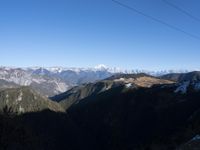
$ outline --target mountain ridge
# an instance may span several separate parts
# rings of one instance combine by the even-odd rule
[[[50,98],[55,101],[60,103],[66,110],[72,105],[75,103],[77,103],[83,99],[87,97],[92,95],[96,95],[100,93],[104,92],[116,87],[123,87],[126,89],[130,88],[149,87],[149,88],[154,85],[159,84],[171,84],[175,82],[173,82],[168,80],[160,79],[143,73],[141,74],[124,74],[114,75],[110,77],[103,80],[92,83],[86,84],[80,86],[74,87],[68,91],[65,92],[61,94],[60,94]]]
[[[63,112],[65,112],[64,111],[60,105],[52,101],[41,95],[40,95],[29,87],[25,86],[22,87],[5,89],[0,91],[0,110],[2,111],[5,109],[9,109],[14,112],[19,113],[35,112],[40,111],[47,109],[54,111]]]

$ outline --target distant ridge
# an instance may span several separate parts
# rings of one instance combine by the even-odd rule
[[[200,71],[192,71],[194,72],[184,73],[173,73],[161,76],[162,79],[172,80],[177,82],[190,81],[200,81]]]
[[[123,69],[119,67],[109,67],[103,64],[100,64],[93,67],[70,67],[58,66],[46,67],[38,66],[28,67],[24,67],[6,66],[0,66],[0,68],[3,68],[7,70],[12,69],[32,70],[46,70],[53,73],[60,73],[66,71],[72,71],[78,73],[79,73],[82,71],[94,71],[92,72],[101,71],[106,71],[114,74],[117,73],[132,74],[145,73],[150,75],[159,76],[167,74],[176,73],[186,73],[194,71],[200,71],[199,69],[169,69],[159,70],[153,71],[155,70],[139,69]]]
[[[4,66],[0,67],[0,80],[2,87],[16,87],[17,85],[22,86],[30,86],[40,94],[45,95],[43,96],[49,97],[62,93],[70,89],[75,86],[78,86],[82,84],[93,83],[97,81],[103,80],[112,76],[121,74],[125,74],[129,75],[134,74],[141,74],[143,73],[147,75],[156,76],[156,77],[174,73],[186,73],[189,71],[187,70],[174,70],[152,71],[141,70],[137,69],[133,70],[128,70],[122,69],[115,67],[108,67],[105,65],[101,64],[94,67],[89,68],[59,67],[21,67],[23,68],[17,67],[8,67]]]

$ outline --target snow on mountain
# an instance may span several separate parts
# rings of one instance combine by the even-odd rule
[[[105,70],[109,68],[107,66],[103,64],[100,64],[94,67],[94,68],[98,70]]]
[[[191,141],[195,141],[200,140],[200,135],[197,135],[191,139]]]
[[[113,74],[119,73],[126,74],[133,74],[144,73],[155,76],[159,76],[172,73],[187,73],[193,71],[191,70],[182,69],[172,70],[163,70],[155,71],[140,69],[124,69],[117,67],[109,67],[103,64],[100,64],[94,67],[83,68],[69,67],[36,67],[22,68],[25,70],[39,71],[40,69],[40,74],[45,74],[45,72],[56,74],[60,74],[67,71],[71,71],[75,73],[79,74],[83,72],[107,72]]]
[[[187,89],[190,83],[190,81],[186,81],[186,82],[181,83],[174,92],[176,93],[181,92],[183,94],[185,94],[187,91]]]
[[[194,88],[196,90],[200,90],[200,82],[196,82],[198,83],[195,83]]]
[[[188,89],[192,89],[191,88],[196,91],[200,91],[200,82],[198,81],[192,81],[194,82],[188,81],[184,81],[186,82],[177,83],[176,86],[177,86],[175,91],[173,92],[178,93],[184,94],[187,93]]]
[[[101,65],[98,65],[93,68],[76,68],[56,67],[30,67],[24,68],[4,67],[0,67],[0,79],[3,79],[7,81],[11,81],[17,84],[22,85],[29,85],[33,82],[41,83],[46,81],[45,79],[40,77],[36,77],[37,75],[42,76],[48,76],[61,79],[66,81],[69,82],[72,80],[75,85],[79,84],[79,82],[81,83],[94,82],[94,81],[103,79],[111,76],[115,74],[133,74],[144,73],[149,74],[154,76],[158,76],[171,73],[183,73],[190,72],[187,70],[169,70],[153,71],[141,70],[137,69],[133,70],[128,70],[122,69],[115,67],[108,67],[103,64],[99,64]]]
[[[91,68],[86,68],[64,67],[29,67],[25,68],[11,67],[0,67],[0,79],[10,82],[12,82],[18,85],[25,86],[32,86],[36,89],[37,89],[44,92],[41,92],[46,94],[44,95],[50,95],[57,94],[63,92],[67,90],[71,87],[83,84],[97,81],[110,77],[115,74],[133,74],[144,73],[149,74],[154,76],[158,76],[170,73],[184,73],[189,71],[187,70],[169,70],[155,71],[139,70],[141,69],[128,70],[115,67],[109,67],[103,64],[101,64]]]
[[[1,67],[0,70],[0,79],[5,81],[14,83],[21,86],[30,86],[41,94],[48,96],[56,94],[63,92],[67,90],[71,87],[71,85],[66,83],[60,79],[52,76],[47,76],[45,71],[44,73],[43,71],[43,76],[34,74],[30,71],[30,69],[15,68]]]

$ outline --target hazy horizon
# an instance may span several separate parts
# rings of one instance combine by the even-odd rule
[[[129,68],[131,69],[116,67],[118,66],[108,66],[104,64],[98,64],[100,65],[92,66],[79,67],[69,66],[6,66],[0,65],[0,69],[1,67],[10,68],[23,68],[21,69],[32,68],[38,69],[41,68],[47,68],[45,69],[55,68],[60,69],[58,68],[65,69],[87,69],[85,70],[90,69],[95,69],[99,70],[104,69],[104,68],[109,70],[111,69],[115,69],[119,71],[119,72],[122,71],[138,71],[142,72],[143,70],[144,74],[146,72],[158,72],[167,71],[171,72],[170,71],[179,73],[184,72],[200,71],[200,69],[199,68],[193,69],[182,68],[178,68],[164,69],[166,68],[160,69],[152,69],[154,70],[139,68]]]

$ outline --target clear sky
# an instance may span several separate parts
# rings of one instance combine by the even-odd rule
[[[193,69],[200,68],[200,40],[189,36],[145,17],[120,6],[114,3],[110,0],[0,0],[0,65],[7,66],[17,66],[21,67],[32,66],[54,66],[77,67],[91,67],[100,64],[105,64],[109,66],[130,69],[146,69],[150,70],[169,69]],[[164,21],[185,31],[195,35],[200,36],[200,21],[195,20],[163,2],[162,0],[118,0],[124,3],[158,19]],[[167,0],[172,2],[190,13],[195,17],[200,18],[200,0]]]

